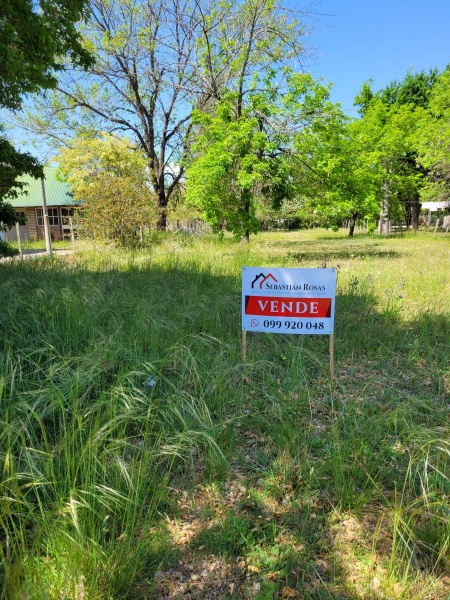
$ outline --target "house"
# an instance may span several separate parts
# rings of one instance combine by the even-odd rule
[[[49,167],[44,167],[46,200],[51,239],[60,240],[70,236],[70,228],[69,217],[73,215],[74,208],[80,205],[73,198],[66,183],[59,181],[56,177],[57,168]],[[27,184],[17,198],[9,199],[8,202],[14,207],[16,211],[25,215],[27,224],[20,227],[20,236],[22,240],[27,239],[33,241],[39,239],[45,239],[44,232],[43,204],[42,199],[42,181],[28,176],[24,176],[19,179]],[[16,228],[12,229],[4,234],[6,241],[16,240]]]

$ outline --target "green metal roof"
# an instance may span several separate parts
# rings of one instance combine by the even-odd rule
[[[76,205],[80,203],[75,202],[67,184],[56,179],[57,168],[51,167],[44,167],[46,200],[47,206],[59,206]],[[42,184],[40,179],[37,180],[29,176],[23,176],[18,180],[27,184],[17,198],[7,200],[14,208],[29,207],[42,207]]]

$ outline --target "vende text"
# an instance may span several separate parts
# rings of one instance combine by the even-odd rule
[[[264,296],[245,296],[245,314],[259,316],[286,316],[316,318],[329,318],[331,315],[331,298],[312,298],[314,299],[302,298],[270,297]]]

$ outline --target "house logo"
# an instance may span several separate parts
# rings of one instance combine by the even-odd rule
[[[261,290],[264,283],[269,279],[271,279],[276,283],[279,281],[270,273],[266,275],[263,273],[259,273],[252,282],[251,284],[251,288],[255,290],[255,285]]]

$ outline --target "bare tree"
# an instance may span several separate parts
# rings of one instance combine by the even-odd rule
[[[291,63],[293,67],[303,52],[301,42],[304,28],[290,11],[271,0],[243,0],[234,2],[197,0],[91,0],[91,17],[83,31],[87,49],[95,56],[96,64],[86,72],[69,67],[60,80],[57,90],[39,99],[33,111],[29,111],[23,125],[33,132],[44,136],[56,146],[65,144],[76,135],[87,132],[121,132],[137,141],[148,157],[148,168],[158,204],[158,229],[166,229],[168,201],[183,179],[193,135],[191,116],[193,108],[200,106],[213,108],[225,90],[235,89],[237,93],[236,111],[240,112],[253,75]]]

